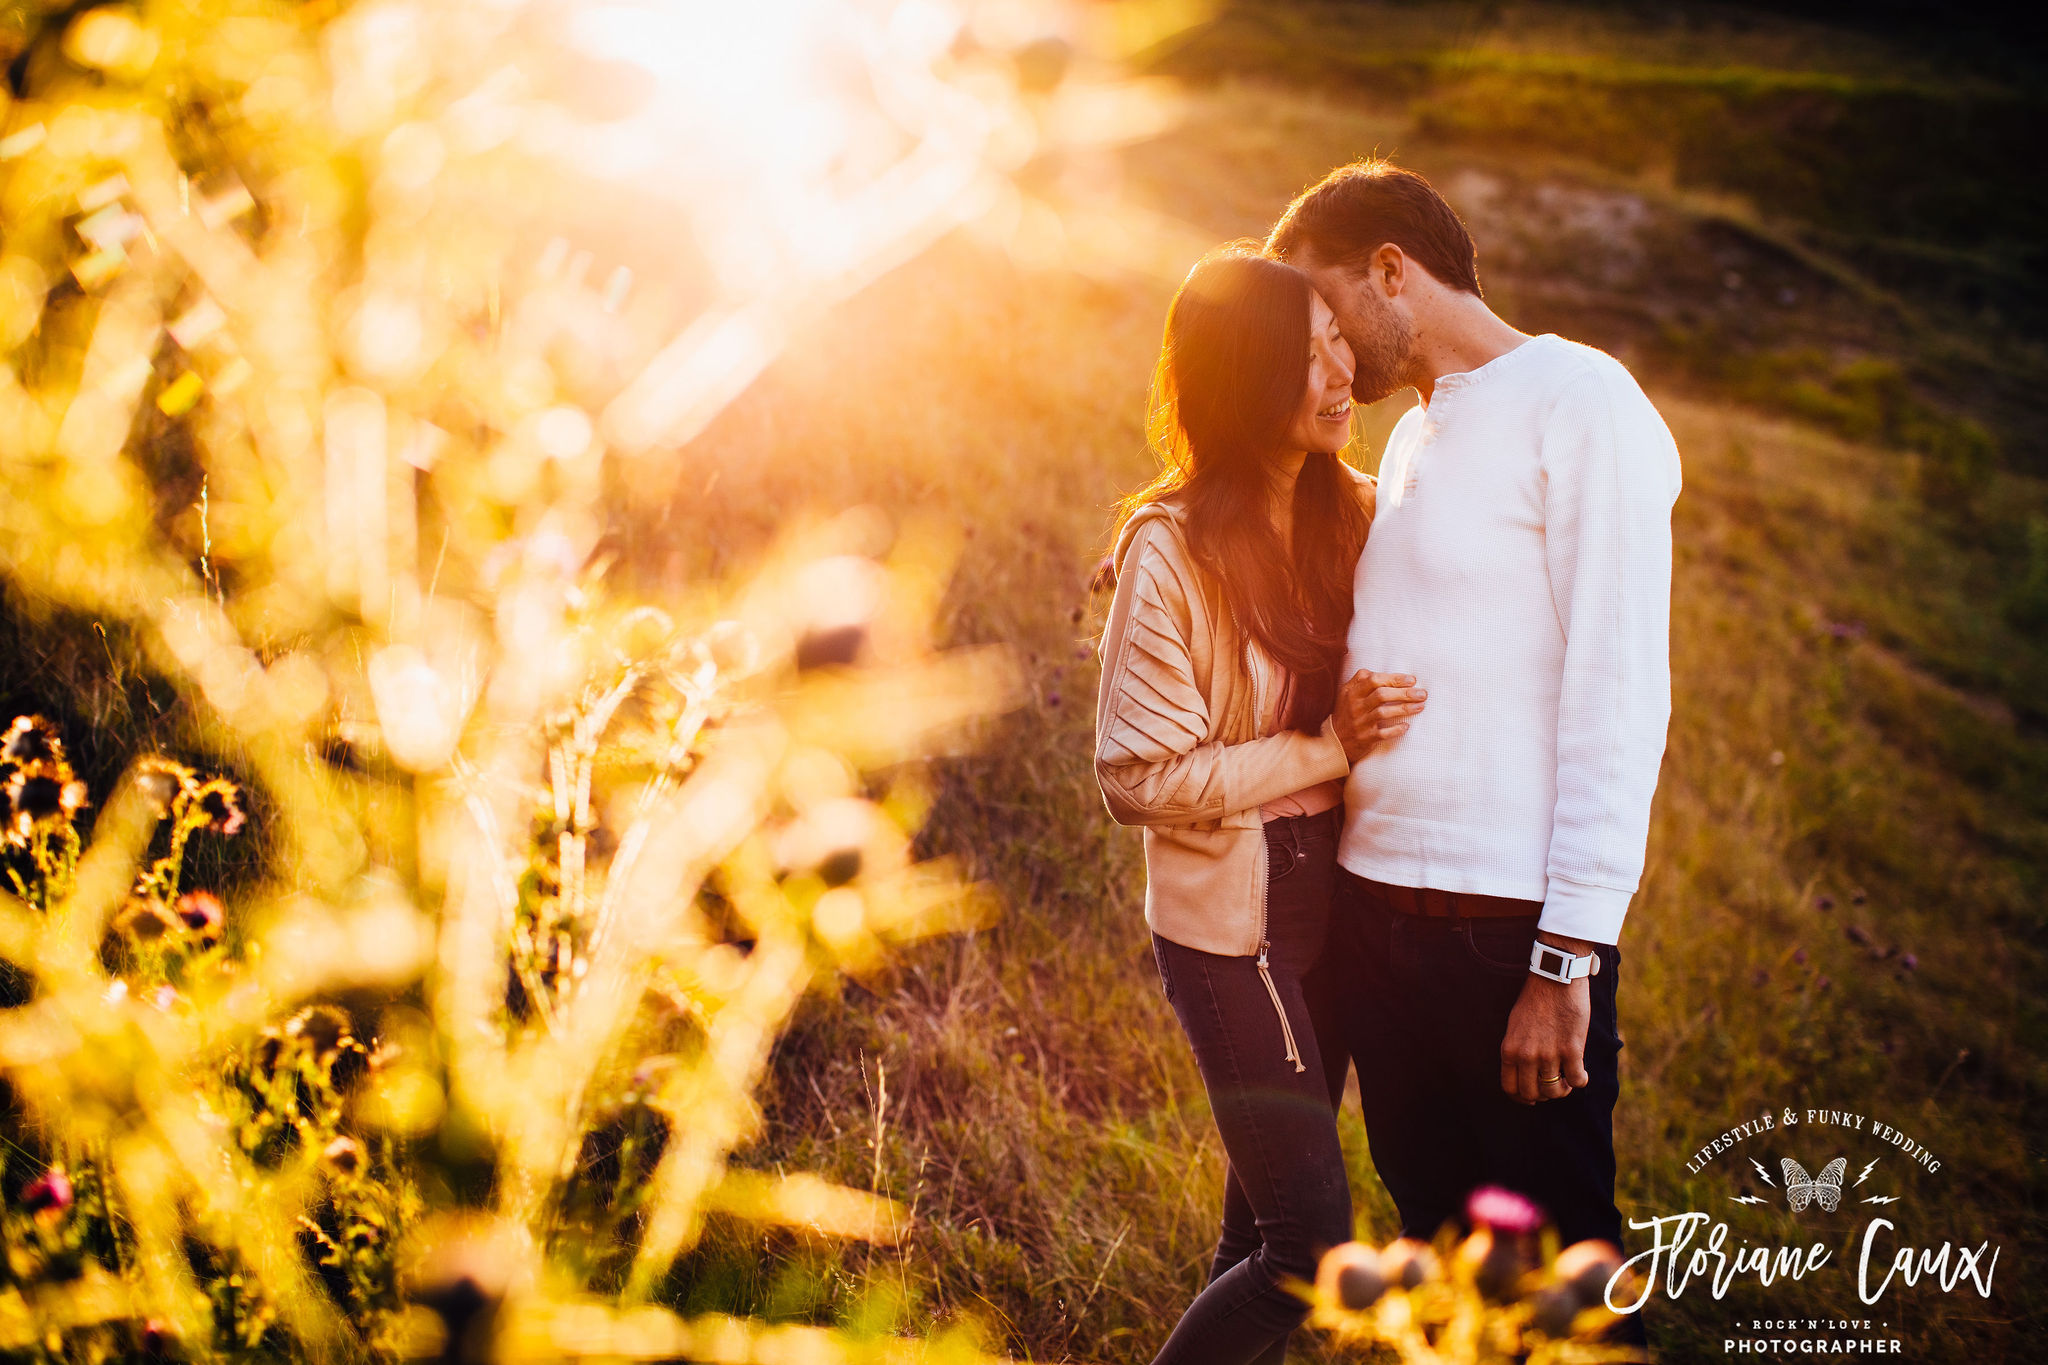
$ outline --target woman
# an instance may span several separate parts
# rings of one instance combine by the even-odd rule
[[[1332,893],[1343,781],[1351,762],[1331,720],[1351,612],[1353,572],[1372,519],[1374,486],[1338,458],[1350,437],[1352,356],[1328,307],[1298,270],[1237,244],[1205,258],[1187,277],[1169,312],[1158,376],[1153,438],[1168,467],[1129,503],[1114,555],[1118,583],[1105,634],[1095,767],[1110,813],[1121,823],[1145,826],[1146,914],[1163,988],[1193,1048],[1229,1162],[1223,1225],[1208,1284],[1179,1322],[1154,1364],[1276,1362],[1307,1309],[1292,1282],[1312,1279],[1320,1252],[1351,1237],[1350,1199],[1332,1106],[1301,986],[1323,943]],[[1412,703],[1375,714],[1379,736],[1399,734]]]

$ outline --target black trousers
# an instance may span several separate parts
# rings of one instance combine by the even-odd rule
[[[1265,826],[1269,862],[1266,971],[1262,975],[1256,958],[1209,954],[1154,936],[1152,940],[1164,990],[1191,1044],[1228,1160],[1222,1227],[1206,1287],[1184,1313],[1153,1365],[1277,1365],[1308,1307],[1292,1283],[1312,1281],[1322,1252],[1352,1236],[1349,1189],[1324,1067],[1304,994],[1303,979],[1320,958],[1330,917],[1338,820],[1332,813],[1270,821]],[[1300,1063],[1286,1059],[1290,1032]]]
[[[1450,920],[1396,912],[1363,881],[1339,867],[1330,934],[1308,989],[1331,1092],[1341,1095],[1347,1060],[1355,1060],[1371,1157],[1399,1212],[1403,1234],[1428,1240],[1446,1223],[1462,1223],[1466,1197],[1477,1185],[1505,1185],[1542,1205],[1566,1244],[1593,1237],[1621,1246],[1621,1219],[1616,1206],[1612,1114],[1619,1092],[1616,993],[1620,963],[1616,948],[1599,946],[1600,971],[1590,978],[1592,1016],[1584,1059],[1591,1083],[1566,1097],[1525,1107],[1500,1089],[1500,1048],[1511,1012],[1525,984],[1539,906],[1523,917]]]

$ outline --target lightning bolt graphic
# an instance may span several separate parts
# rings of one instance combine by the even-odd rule
[[[1897,1196],[1871,1196],[1860,1201],[1866,1204],[1877,1204],[1881,1205],[1899,1201]]]
[[[1866,1165],[1855,1181],[1855,1185],[1859,1185],[1864,1182],[1878,1163],[1878,1159],[1874,1159]]]
[[[1745,1195],[1741,1196],[1731,1197],[1733,1202],[1746,1205],[1758,1205],[1764,1202],[1760,1197]]]
[[[1752,1164],[1756,1171],[1766,1184],[1775,1188],[1775,1184],[1772,1180],[1769,1174],[1760,1162],[1752,1157]]]

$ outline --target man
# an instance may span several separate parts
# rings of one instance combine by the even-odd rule
[[[1409,1235],[1428,1238],[1460,1215],[1472,1187],[1503,1184],[1543,1204],[1565,1240],[1620,1240],[1611,1116],[1618,1095],[1617,940],[1640,874],[1669,713],[1670,512],[1680,487],[1679,457],[1667,427],[1624,367],[1606,354],[1552,335],[1527,337],[1482,301],[1472,238],[1457,214],[1421,176],[1375,159],[1338,170],[1294,202],[1269,236],[1268,251],[1305,269],[1335,313],[1357,361],[1353,397],[1370,403],[1412,385],[1422,399],[1394,428],[1381,466],[1376,520],[1358,568],[1337,730],[1351,753],[1380,737],[1348,777],[1337,903],[1325,964],[1318,1030],[1341,1087],[1346,1048],[1356,1062],[1372,1156]],[[1374,730],[1373,708],[1406,698],[1406,721]]]

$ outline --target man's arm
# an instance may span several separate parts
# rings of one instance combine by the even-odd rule
[[[1664,423],[1630,378],[1617,366],[1591,369],[1562,395],[1543,439],[1546,555],[1552,603],[1566,640],[1558,713],[1557,790],[1541,927],[1556,935],[1614,944],[1643,868],[1649,820],[1669,720],[1670,513],[1680,482],[1678,452]]]
[[[1578,956],[1615,941],[1641,875],[1650,813],[1669,718],[1670,511],[1680,483],[1678,454],[1666,426],[1626,373],[1589,369],[1562,394],[1542,442],[1546,555],[1552,599],[1566,642],[1558,721],[1557,796],[1539,937]],[[1510,1019],[1502,1050],[1502,1088],[1526,1101],[1558,1097],[1587,1082],[1582,1053],[1590,1017],[1590,987],[1584,977],[1567,985],[1531,975]]]

